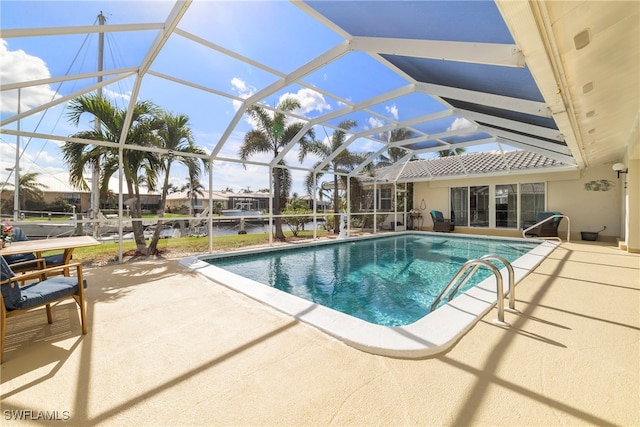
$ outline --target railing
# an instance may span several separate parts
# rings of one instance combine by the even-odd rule
[[[508,271],[508,284],[509,306],[508,312],[519,312],[515,308],[515,290],[514,271],[512,265],[504,258],[497,255],[489,254],[478,259],[470,260],[463,265],[452,279],[436,298],[431,306],[431,312],[435,309],[445,295],[449,294],[448,301],[452,300],[460,288],[466,284],[480,266],[484,266],[493,272],[496,278],[498,318],[493,323],[503,326],[509,325],[504,319],[504,297],[503,278],[498,268],[489,261],[494,260],[502,262],[506,267]]]
[[[550,216],[539,222],[527,228],[522,231],[523,238],[532,238],[528,236],[527,237],[526,233],[531,230],[553,219],[560,218],[566,218],[568,223],[567,233],[567,237],[566,241],[569,242],[570,240],[570,219],[568,216],[561,214],[556,214],[551,216]],[[562,242],[560,238],[556,236],[550,237],[540,237],[536,236],[535,238],[549,240],[556,240]]]

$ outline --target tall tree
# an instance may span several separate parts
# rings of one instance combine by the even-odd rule
[[[181,187],[181,191],[187,191],[187,198],[189,201],[189,216],[194,216],[194,207],[197,203],[198,199],[198,195],[204,198],[204,186],[199,182],[198,177],[194,174],[190,173],[187,179],[187,183]]]
[[[245,161],[255,154],[264,153],[272,154],[275,159],[282,151],[304,127],[303,123],[298,121],[292,122],[288,121],[286,113],[300,108],[299,102],[293,98],[285,98],[276,107],[276,112],[272,114],[262,107],[257,105],[252,105],[247,109],[247,113],[256,123],[255,128],[247,133],[239,152],[240,159]],[[275,238],[284,241],[285,237],[282,228],[282,220],[279,216],[284,206],[291,187],[291,176],[289,170],[284,167],[275,167],[271,171],[273,179],[273,213],[275,217]],[[302,137],[299,142],[303,148],[314,139],[313,129],[309,129]],[[284,161],[280,161],[278,165],[285,166]]]
[[[159,220],[149,245],[149,253],[155,253],[160,236],[162,227],[161,226],[165,211],[166,199],[171,187],[169,180],[172,166],[174,162],[180,163],[188,168],[190,178],[192,176],[197,179],[201,174],[200,162],[196,158],[185,154],[195,154],[204,155],[206,154],[204,150],[196,146],[190,129],[188,116],[180,114],[174,114],[167,112],[162,112],[159,117],[161,125],[157,132],[157,143],[159,147],[169,150],[169,154],[161,157],[159,165],[164,175],[164,180],[161,193],[159,212],[158,212]],[[206,161],[203,157],[202,162],[206,168]]]
[[[138,253],[148,254],[141,217],[142,217],[140,198],[140,178],[143,177],[149,191],[155,188],[159,163],[158,155],[154,152],[127,149],[122,152],[124,178],[129,196],[134,199],[130,206],[130,212],[133,219],[132,226]],[[72,138],[118,143],[124,129],[127,111],[118,109],[106,98],[95,95],[87,95],[76,98],[69,103],[69,118],[72,124],[78,126],[82,115],[86,113],[93,115],[100,124],[99,129],[83,131],[71,135]],[[87,190],[89,189],[83,174],[84,169],[94,165],[100,167],[100,192],[106,192],[111,177],[118,172],[119,158],[120,154],[118,148],[99,145],[84,144],[68,141],[62,146],[63,157],[70,170],[70,183],[76,187]],[[149,101],[142,101],[134,104],[131,121],[126,133],[126,145],[148,147],[156,145],[156,132],[162,123],[158,120],[159,108]]]
[[[340,210],[339,195],[339,176],[335,173],[349,173],[359,164],[364,160],[362,155],[355,154],[344,148],[336,157],[331,160],[325,170],[317,173],[317,179],[320,179],[329,167],[334,173],[333,178],[334,233],[338,234],[340,221],[339,214]],[[313,154],[321,159],[314,167],[316,167],[330,157],[332,153],[344,144],[346,136],[346,132],[357,125],[357,122],[353,120],[346,120],[338,124],[338,129],[335,130],[328,142],[320,141],[315,141],[302,147],[300,154],[301,161],[309,154]],[[314,197],[316,193],[313,183],[313,171],[306,177],[306,185],[308,193]],[[342,182],[343,188],[346,188],[346,183]]]
[[[19,209],[26,210],[26,205],[27,201],[36,200],[44,200],[44,193],[43,189],[47,189],[48,185],[38,182],[39,173],[35,172],[32,173],[26,173],[19,176],[18,190],[19,204]],[[6,187],[13,187],[13,183],[6,183]]]
[[[463,147],[457,147],[455,148],[450,148],[439,151],[438,152],[438,156],[441,158],[445,157],[449,157],[463,154],[467,150]]]
[[[407,154],[407,150],[400,147],[394,147],[389,147],[387,151],[388,156],[380,156],[379,160],[375,167],[384,167],[391,166]],[[410,129],[404,128],[397,128],[387,133],[387,139],[388,143],[393,143],[413,138],[415,134]]]

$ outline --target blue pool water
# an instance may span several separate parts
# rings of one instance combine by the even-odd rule
[[[499,255],[512,262],[541,243],[507,239],[489,239],[448,235],[404,234],[402,235],[274,251],[258,254],[212,258],[205,261],[210,264],[258,282],[375,324],[390,326],[409,325],[429,313],[432,302],[465,262],[489,254]],[[482,267],[459,293],[473,287],[492,274],[488,269]]]

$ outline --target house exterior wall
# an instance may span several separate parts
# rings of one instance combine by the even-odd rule
[[[638,121],[636,121],[636,125],[630,137],[630,141],[627,147],[627,152],[622,160],[627,167],[627,173],[622,175],[626,178],[627,187],[622,194],[623,199],[622,202],[624,233],[624,248],[633,253],[640,253],[640,132],[638,128]]]
[[[433,229],[429,211],[438,209],[448,218],[450,214],[449,201],[449,188],[453,187],[542,182],[546,184],[546,210],[562,212],[570,218],[571,240],[580,240],[582,231],[599,231],[606,225],[606,230],[598,234],[600,240],[616,241],[622,234],[621,192],[619,187],[624,186],[624,179],[618,180],[610,165],[603,165],[580,171],[570,171],[540,174],[513,174],[505,176],[478,177],[450,180],[419,182],[414,183],[414,191],[413,206],[421,211],[424,220],[422,229]],[[503,236],[522,237],[521,230],[501,228],[471,227],[456,227],[456,231],[474,234],[490,234]],[[594,181],[599,184],[603,179],[610,186],[607,191],[588,191],[584,185]],[[559,228],[559,234],[565,238],[569,222],[564,219]],[[490,216],[495,215],[493,203],[489,202]]]

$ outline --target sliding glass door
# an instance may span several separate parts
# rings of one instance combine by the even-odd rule
[[[522,222],[532,222],[537,214],[545,210],[545,183],[526,183],[524,184],[508,184],[456,187],[450,187],[451,216],[455,219],[455,224],[462,227],[488,227],[517,229]]]
[[[468,226],[468,187],[455,187],[451,189],[451,218],[454,222],[455,225],[463,226],[464,227]]]
[[[496,185],[495,192],[495,205],[496,227],[501,228],[518,228],[517,214],[518,184],[509,184],[507,185]]]
[[[471,186],[469,189],[470,227],[489,227],[489,186]]]

